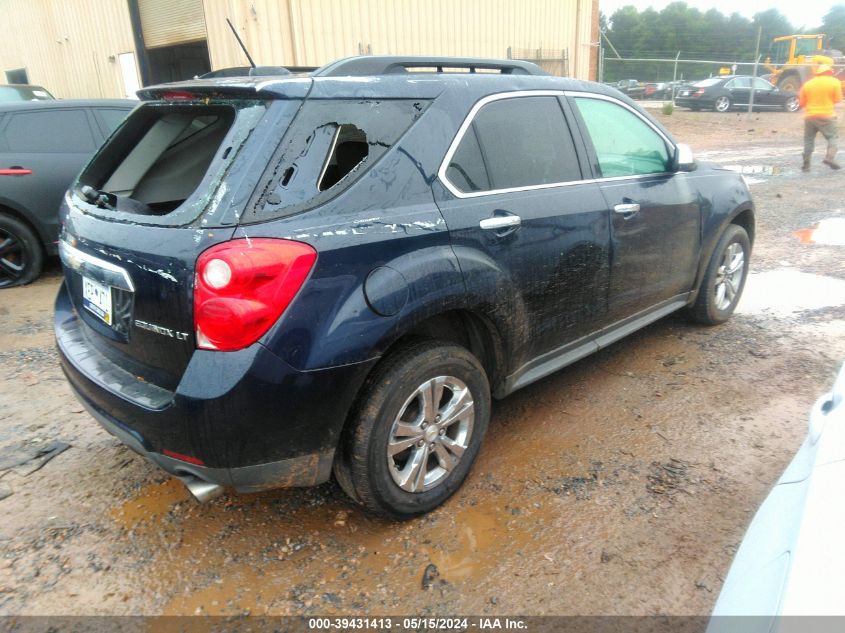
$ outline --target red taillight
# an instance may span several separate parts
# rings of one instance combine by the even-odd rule
[[[205,465],[202,459],[178,453],[170,450],[165,449],[161,452],[166,456],[188,463],[201,466]]]
[[[278,239],[260,238],[234,240],[217,245],[203,252],[197,260],[194,296],[194,323],[198,348],[225,351],[233,351],[249,346],[260,338],[280,317],[301,287],[313,266],[317,255],[312,247],[304,243]]]
[[[693,97],[700,97],[704,94],[705,90],[703,89],[698,89],[693,95]]]

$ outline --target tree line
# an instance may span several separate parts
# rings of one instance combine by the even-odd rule
[[[630,5],[621,8],[608,17],[602,13],[600,20],[605,58],[604,69],[604,81],[634,78],[646,81],[667,81],[673,78],[673,64],[652,62],[621,62],[616,59],[617,54],[623,58],[674,58],[680,52],[680,59],[734,62],[754,62],[758,31],[761,31],[760,44],[761,63],[758,75],[766,72],[762,64],[766,57],[773,37],[800,33],[783,14],[774,8],[759,12],[749,19],[736,12],[728,16],[714,9],[703,12],[681,1],[671,3],[659,12],[651,8],[640,11]],[[837,4],[830,9],[817,29],[803,29],[807,33],[826,33],[833,49],[845,50],[845,4]],[[699,79],[718,73],[720,65],[678,64],[678,78]],[[751,75],[752,67],[740,66],[737,72]]]

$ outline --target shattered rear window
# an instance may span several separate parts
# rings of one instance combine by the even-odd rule
[[[429,102],[421,100],[386,100],[307,100],[297,115],[279,146],[243,219],[247,223],[291,215],[323,204],[350,186],[372,167],[399,139],[423,113]]]

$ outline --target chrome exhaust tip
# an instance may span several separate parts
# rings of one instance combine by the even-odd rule
[[[214,499],[223,494],[225,488],[220,485],[207,482],[195,477],[185,476],[179,477],[197,501],[201,503],[205,503]]]

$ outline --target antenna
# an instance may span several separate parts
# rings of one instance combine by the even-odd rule
[[[238,42],[240,46],[247,58],[252,68],[255,68],[256,66],[253,60],[244,44],[230,20],[227,17],[226,20],[233,34]]]

